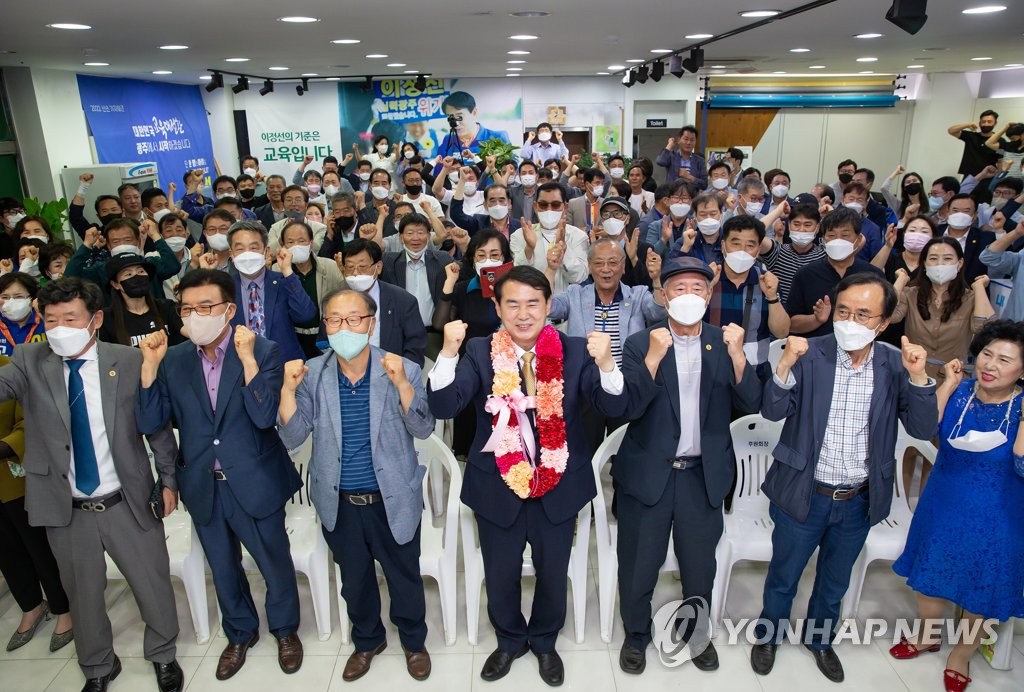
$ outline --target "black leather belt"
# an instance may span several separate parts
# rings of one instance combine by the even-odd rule
[[[340,495],[342,500],[354,505],[359,506],[371,505],[383,501],[383,497],[380,492],[362,493],[348,493],[343,491]]]
[[[678,470],[683,470],[703,465],[702,464],[702,456],[678,456],[672,459],[672,468]]]
[[[816,485],[816,493],[831,497],[834,500],[848,500],[853,498],[859,494],[868,491],[868,483],[865,482],[858,486],[851,488],[839,488],[822,484]]]
[[[91,498],[81,499],[73,498],[72,504],[74,509],[92,512],[102,512],[107,510],[121,502],[124,498],[123,492],[119,490],[114,493],[101,498]]]
[[[214,469],[212,472],[215,480],[227,481],[227,478],[223,471],[219,469]]]

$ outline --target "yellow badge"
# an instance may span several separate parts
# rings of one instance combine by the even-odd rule
[[[710,351],[712,348],[711,344],[706,344],[706,347],[705,347],[707,351]]]
[[[116,375],[116,371],[112,370],[107,374],[111,377],[115,377]]]

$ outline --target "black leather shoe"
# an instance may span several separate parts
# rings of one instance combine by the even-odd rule
[[[844,671],[841,663],[833,648],[828,648],[821,650],[817,650],[813,649],[809,646],[805,645],[812,653],[818,668],[830,681],[838,683],[843,682],[844,678]]]
[[[539,673],[542,680],[548,685],[553,687],[560,686],[564,680],[564,668],[562,660],[555,650],[543,653],[536,653],[539,663]]]
[[[153,663],[160,692],[182,692],[184,680],[183,672],[176,660],[166,664]]]
[[[769,642],[768,643],[754,644],[752,649],[751,658],[751,665],[754,672],[759,675],[768,675],[771,671],[774,665],[777,647],[777,644]]]
[[[619,663],[621,670],[626,673],[638,675],[644,672],[646,665],[645,651],[632,646],[625,640],[620,650]]]
[[[529,645],[524,645],[522,649],[517,652],[507,652],[500,649],[495,650],[486,660],[480,674],[482,679],[489,681],[495,681],[507,675],[510,670],[513,661],[525,655],[529,650]]]
[[[113,667],[107,675],[95,678],[88,678],[81,692],[105,692],[108,688],[109,683],[115,679],[120,673],[122,668],[119,658],[115,655]]]
[[[704,651],[699,655],[692,659],[694,664],[699,670],[707,672],[713,671],[719,669],[719,660],[717,652],[712,642],[709,641]]]

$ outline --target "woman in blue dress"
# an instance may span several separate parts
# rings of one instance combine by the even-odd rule
[[[945,365],[945,382],[937,390],[940,419],[938,460],[915,510],[904,552],[892,567],[917,593],[921,626],[916,636],[903,639],[889,651],[897,659],[914,658],[921,653],[939,651],[941,634],[927,629],[924,623],[943,620],[950,602],[963,608],[966,634],[952,647],[943,676],[946,689],[961,692],[970,681],[969,662],[985,635],[981,621],[1024,617],[1024,442],[1024,428],[1020,427],[1022,394],[1020,381],[1024,374],[1024,323],[1002,320],[989,322],[975,337],[970,350],[976,356],[975,379],[963,379],[963,365],[957,360]]]

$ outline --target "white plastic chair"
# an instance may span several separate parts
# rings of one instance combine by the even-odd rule
[[[439,465],[432,469],[438,472],[428,474],[431,480],[429,497],[434,516],[440,516],[445,510],[443,481],[444,477]],[[451,421],[446,419],[436,419],[434,434],[450,448],[451,444],[451,436],[449,432],[451,425]],[[435,366],[435,362],[429,358],[425,358],[422,374],[423,385],[426,386],[427,378],[429,374]],[[432,456],[430,464],[438,464],[438,460]]]
[[[1014,619],[1010,618],[1005,622],[999,624],[996,629],[996,640],[992,652],[992,657],[989,662],[992,668],[999,670],[1012,670],[1013,653],[1014,647]]]
[[[475,646],[478,642],[481,593],[483,588],[484,574],[482,552],[478,543],[475,520],[471,509],[463,505],[459,513],[462,527],[468,638],[470,644]],[[577,515],[576,535],[571,550],[567,573],[572,590],[575,636],[576,643],[584,642],[586,611],[586,596],[591,517],[591,506],[588,502]],[[528,543],[523,556],[521,576],[537,576]]]
[[[903,425],[899,423],[895,452],[896,466],[894,495],[889,515],[870,529],[863,549],[853,567],[849,587],[843,600],[843,619],[856,619],[868,565],[875,560],[895,561],[903,552],[913,515],[908,503],[908,497],[904,483],[903,466],[908,448],[913,448],[934,465],[937,451],[931,442],[912,438],[906,432]]]
[[[414,440],[420,463],[426,466],[427,472],[423,479],[424,506],[421,519],[421,544],[420,567],[421,575],[433,578],[438,584],[446,646],[455,644],[457,629],[457,564],[460,496],[462,480],[460,468],[451,451],[436,433],[425,440]],[[450,476],[444,523],[441,527],[434,527],[432,512],[426,501],[436,484],[443,488],[445,471]],[[350,623],[345,602],[340,593],[342,582],[340,567],[335,563],[336,593],[343,644],[350,643]],[[438,480],[430,476],[441,476]]]
[[[736,463],[737,482],[731,513],[724,515],[725,533],[719,545],[717,570],[714,587],[713,620],[715,624],[721,623],[733,566],[740,561],[770,562],[772,554],[771,536],[774,524],[769,515],[769,499],[761,492],[761,486],[773,461],[772,453],[779,439],[783,426],[781,422],[768,421],[756,413],[742,417],[731,423],[730,430]]]
[[[783,353],[786,339],[776,339],[771,342],[769,348],[768,360],[771,367],[771,372],[774,373],[777,367]]]

